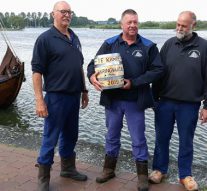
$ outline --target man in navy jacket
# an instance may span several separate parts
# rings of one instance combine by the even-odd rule
[[[150,83],[162,76],[164,69],[158,50],[155,44],[149,40],[144,38],[138,34],[138,15],[133,9],[127,9],[122,14],[121,21],[122,33],[109,39],[104,42],[97,53],[99,55],[113,53],[119,53],[121,56],[124,69],[124,81],[125,83],[123,87],[118,89],[103,90],[101,85],[97,78],[98,73],[95,72],[94,67],[94,60],[92,60],[88,66],[88,78],[95,88],[101,92],[100,104],[105,106],[107,132],[105,149],[106,149],[105,161],[102,175],[96,178],[97,183],[101,183],[107,181],[115,176],[114,172],[121,144],[120,143],[121,130],[123,126],[123,116],[125,115],[132,141],[132,151],[134,159],[136,163],[139,182],[138,189],[142,191],[148,191],[148,150],[145,135],[145,124],[144,111],[145,109],[153,106],[153,101],[150,87]]]
[[[55,145],[56,146],[59,140],[59,152],[61,159],[61,171],[60,175],[64,177],[68,177],[76,180],[83,181],[87,180],[87,176],[78,172],[76,169],[75,162],[76,154],[74,150],[78,137],[80,98],[82,98],[82,108],[86,107],[88,103],[88,96],[85,84],[83,69],[83,56],[81,50],[81,45],[77,36],[69,27],[72,17],[72,13],[70,5],[64,1],[59,1],[54,6],[52,14],[54,21],[54,25],[48,30],[40,35],[37,40],[34,47],[32,62],[33,81],[36,103],[36,112],[39,117],[45,117],[43,139],[39,156],[37,160],[39,169],[38,180],[38,191],[49,191],[50,169],[53,162]],[[42,76],[44,79],[44,85],[42,90]],[[43,99],[43,89],[46,93]]]

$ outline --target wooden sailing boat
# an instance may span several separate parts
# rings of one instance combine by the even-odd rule
[[[0,31],[7,45],[7,50],[1,63],[0,68],[0,108],[5,108],[12,104],[12,103],[16,98],[18,94],[24,79],[24,63],[19,60],[17,56],[15,56],[15,53],[7,37],[3,31],[4,30]],[[3,29],[3,27],[2,20],[0,20],[1,29]]]

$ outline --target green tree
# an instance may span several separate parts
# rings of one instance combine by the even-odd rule
[[[27,13],[26,22],[27,24],[26,25],[27,27],[31,27],[31,22],[32,18],[31,17],[31,13],[29,12]]]
[[[20,12],[22,13],[18,14],[18,16],[22,17],[24,21],[24,26],[27,26],[27,17],[25,13],[24,12]]]
[[[0,20],[4,28],[5,23],[5,19],[4,14],[0,12]]]
[[[159,23],[157,22],[149,21],[145,21],[147,22],[143,22],[139,24],[139,27],[142,28],[159,28]]]
[[[37,25],[36,21],[37,23],[37,16],[36,12],[32,12],[31,16],[32,18],[32,26],[36,28]]]
[[[43,15],[43,17],[41,19],[41,26],[44,27],[49,27],[49,23],[50,25],[49,21],[48,16],[49,18],[48,13],[45,12]]]
[[[42,14],[43,13],[39,12],[37,14],[37,25],[39,28],[41,24],[41,20]]]
[[[107,20],[107,24],[117,24],[118,23],[115,18],[110,18]]]
[[[207,27],[207,21],[202,21],[198,20],[196,26],[196,30],[205,29],[206,31]]]
[[[9,12],[5,12],[4,16],[5,18],[4,23],[5,27],[9,28],[10,27],[12,26],[9,26],[9,19],[10,15]]]
[[[15,29],[21,29],[25,28],[25,23],[23,18],[19,16],[13,16],[12,18],[11,16],[12,22],[12,27]]]
[[[174,21],[170,21],[172,22],[161,22],[160,24],[160,28],[163,29],[175,29],[176,27],[176,22]]]

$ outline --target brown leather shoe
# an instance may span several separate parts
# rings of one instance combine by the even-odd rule
[[[149,182],[154,184],[158,184],[162,182],[163,179],[167,177],[167,175],[166,174],[162,174],[160,171],[156,170],[155,170],[150,174],[149,178]]]
[[[198,189],[198,185],[192,176],[188,176],[183,179],[180,179],[180,183],[183,184],[186,189],[186,190],[191,191],[197,191]]]

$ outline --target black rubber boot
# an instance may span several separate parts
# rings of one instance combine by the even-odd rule
[[[75,162],[75,158],[76,158],[74,155],[73,157],[67,158],[61,158],[61,169],[60,176],[69,178],[79,181],[85,181],[87,180],[87,176],[78,172],[76,168]]]
[[[50,172],[51,166],[42,165],[38,164],[34,165],[39,168],[38,177],[38,191],[49,191],[50,174]]]
[[[102,183],[106,182],[111,179],[115,177],[115,172],[114,172],[116,167],[117,159],[117,158],[106,155],[105,156],[105,160],[104,164],[103,171],[100,177],[97,177],[96,180],[97,183]]]
[[[146,161],[136,161],[137,174],[138,178],[138,191],[147,191],[149,190],[148,175],[148,162]]]

